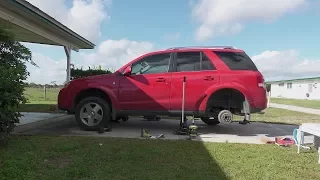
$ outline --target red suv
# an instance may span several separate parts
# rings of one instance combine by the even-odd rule
[[[267,104],[266,90],[264,86],[264,78],[248,55],[242,50],[224,46],[220,47],[181,47],[148,53],[137,58],[122,67],[112,74],[94,76],[70,81],[59,93],[58,100],[58,105],[59,109],[74,113],[78,124],[85,130],[95,129],[100,126],[102,122],[108,122],[115,119],[135,115],[158,115],[181,116],[182,107],[183,79],[186,78],[185,91],[185,99],[184,112],[186,116],[194,116],[202,119],[202,121],[209,125],[214,125],[220,123],[217,119],[218,113],[225,109],[237,115],[245,115],[243,101],[248,102],[250,109],[250,113],[257,113],[265,109]]]

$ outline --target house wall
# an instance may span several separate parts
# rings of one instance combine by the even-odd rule
[[[287,82],[283,82],[284,86],[279,86],[280,83],[282,83],[282,82],[272,83],[271,86],[271,97],[278,98],[283,98],[302,99],[309,99],[320,100],[320,82],[314,82],[301,81],[297,82],[291,82],[292,84],[292,89],[288,88],[287,84],[289,84]],[[309,98],[307,98],[306,93],[309,93]]]

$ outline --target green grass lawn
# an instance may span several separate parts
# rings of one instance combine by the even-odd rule
[[[30,102],[36,101],[37,102],[47,102],[45,101],[52,102],[56,102],[57,100],[58,95],[59,91],[59,88],[47,88],[46,93],[46,100],[44,100],[44,89],[42,88],[31,88],[27,87],[29,88],[25,88],[25,92],[24,95],[28,98]]]
[[[43,88],[25,88],[25,93],[24,91],[25,96],[28,100],[28,103],[20,105],[19,110],[21,112],[57,112],[56,106],[57,102],[57,97],[59,92],[59,88],[48,88],[46,92],[46,101],[44,98],[44,92]]]
[[[4,148],[0,148],[0,179],[6,179],[10,180],[17,179],[34,179],[49,180],[57,179],[61,180],[66,179],[75,179],[79,180],[84,179],[115,179],[119,180],[128,179],[154,179],[200,179],[206,180],[219,179],[223,180],[230,179],[237,179],[241,180],[254,179],[320,179],[320,168],[317,162],[317,153],[314,151],[297,154],[295,146],[289,149],[280,147],[276,145],[256,145],[240,144],[218,143],[207,143],[187,141],[147,140],[112,138],[74,137],[60,137],[18,136],[10,139],[8,147]]]
[[[292,99],[276,98],[271,98],[270,101],[271,103],[275,103],[282,104],[298,106],[303,107],[318,109],[320,109],[320,101],[314,100],[306,100]]]
[[[299,125],[306,122],[320,122],[320,116],[311,114],[298,112],[287,110],[275,108],[269,108],[265,110],[265,114],[253,114],[251,117],[251,121],[258,122],[272,123],[291,124]],[[237,120],[242,120],[243,118],[244,117],[235,116],[234,119]]]

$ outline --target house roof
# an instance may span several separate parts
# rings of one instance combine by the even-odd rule
[[[265,82],[271,84],[277,83],[292,82],[307,81],[320,81],[320,77],[311,77],[309,78],[305,78],[291,79],[285,80],[271,81]]]
[[[93,49],[95,45],[91,42],[70,29],[36,7],[30,3],[25,0],[2,0],[0,3],[0,27],[14,34],[16,41],[53,45],[68,46],[72,49],[77,51],[80,49]]]

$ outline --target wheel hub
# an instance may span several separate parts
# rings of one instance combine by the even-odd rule
[[[91,111],[93,112],[89,113],[88,118],[96,117],[95,116],[95,112]]]
[[[81,109],[80,114],[81,120],[85,125],[90,126],[94,126],[100,123],[103,118],[103,112],[102,108],[99,104],[95,103],[86,103]]]
[[[227,110],[224,110],[220,112],[218,116],[218,118],[219,122],[228,124],[232,123],[232,114],[231,112]]]

